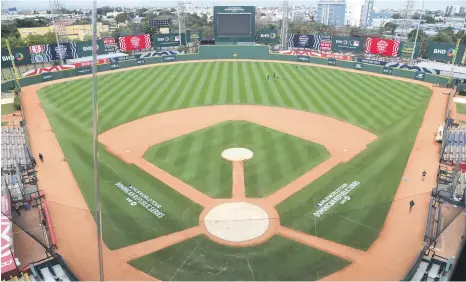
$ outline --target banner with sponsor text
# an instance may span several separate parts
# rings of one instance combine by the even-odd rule
[[[366,41],[364,52],[377,55],[394,57],[398,56],[398,54],[400,46],[400,41],[396,40],[387,39],[379,38],[372,38],[368,37]]]
[[[150,35],[148,34],[142,34],[138,35],[134,35],[126,36],[119,37],[119,44],[120,50],[124,52],[131,51],[135,51],[139,50],[148,49],[152,47]]]

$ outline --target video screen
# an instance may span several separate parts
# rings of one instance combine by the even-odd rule
[[[251,36],[251,14],[218,14],[218,36],[229,37],[247,37]]]

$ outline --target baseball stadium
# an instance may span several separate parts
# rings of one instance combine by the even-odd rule
[[[26,55],[13,56],[8,66],[15,75],[2,83],[2,278],[11,281],[129,280],[200,281],[240,280],[245,281],[374,280],[447,281],[455,267],[465,231],[466,111],[461,112],[466,101],[466,82],[431,68],[396,63],[378,64],[362,55],[377,52],[385,45],[384,56],[399,57],[400,41],[389,39],[295,34],[254,37],[255,6],[215,6],[214,11],[214,33],[212,39],[196,41],[195,52],[153,49],[153,45],[171,40],[170,36],[126,35],[116,40],[98,39],[91,43],[91,51],[79,56],[83,43],[65,43],[64,49],[78,48],[77,57],[64,57],[74,52],[59,52],[51,45],[31,46]],[[278,52],[255,39],[276,37],[287,47]],[[19,75],[17,58],[37,65],[33,70]],[[4,115],[4,105],[7,98],[15,101],[13,113]],[[121,56],[106,52],[108,43],[116,45]],[[465,57],[464,45],[456,45],[458,61]],[[51,67],[42,65],[57,58],[67,63]],[[329,47],[334,51],[315,56],[313,51]]]

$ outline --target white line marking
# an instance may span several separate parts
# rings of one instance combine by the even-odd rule
[[[186,213],[189,209],[190,208],[186,209],[184,213],[182,215],[182,220],[183,220]]]
[[[184,261],[180,267],[179,267],[175,273],[170,279],[169,281],[173,281],[172,280],[181,269],[194,252],[202,242],[204,238],[203,237],[193,250],[190,254]]]
[[[106,165],[113,170],[116,174],[119,174],[119,172],[115,169],[109,165]]]
[[[246,257],[249,269],[250,269],[252,276],[252,281],[255,281],[254,274],[253,270],[250,264],[248,257]]]
[[[370,229],[376,232],[379,232],[379,230],[377,230],[369,226],[363,224],[351,219],[346,217],[339,214],[338,214],[339,216],[349,220],[355,223]]]

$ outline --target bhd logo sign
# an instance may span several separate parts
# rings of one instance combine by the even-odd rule
[[[93,46],[92,45],[90,46],[83,46],[82,50],[85,51],[92,51],[93,50]],[[98,51],[99,47],[97,44],[97,49]]]
[[[362,69],[363,67],[361,63],[356,63],[354,67],[356,69]]]
[[[445,55],[447,52],[447,50],[443,49],[434,49],[433,52],[434,54],[438,54]]]
[[[423,81],[425,77],[425,73],[421,72],[419,72],[419,71],[415,73],[415,77],[413,77],[417,80],[421,80]]]

